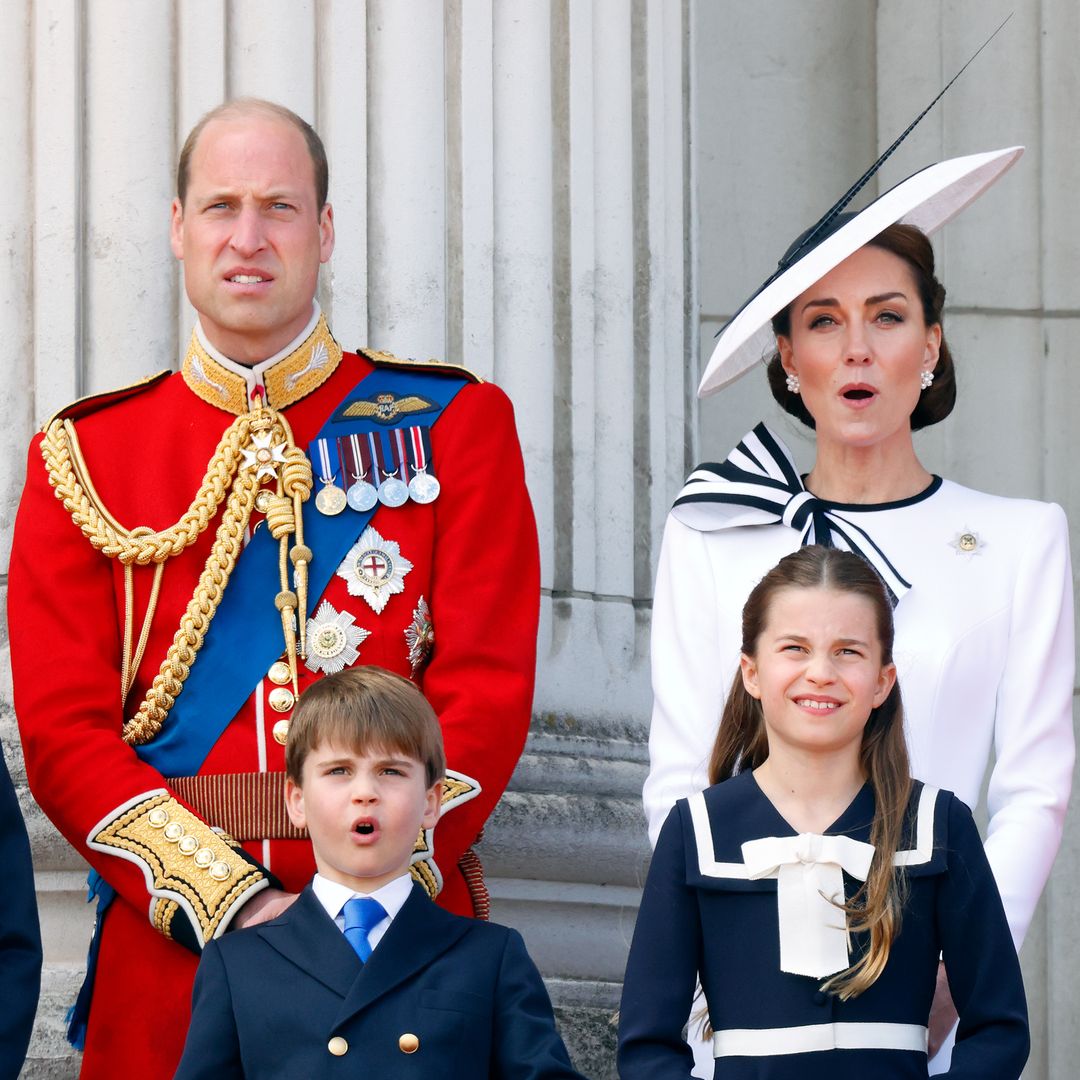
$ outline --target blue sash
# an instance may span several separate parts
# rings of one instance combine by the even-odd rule
[[[258,530],[240,555],[191,671],[158,737],[134,750],[166,777],[196,774],[215,743],[283,649],[281,618],[273,601],[279,587],[279,544],[265,528]],[[317,437],[333,441],[343,435],[412,426],[421,418],[411,411],[389,420],[374,416],[345,416],[349,403],[359,399],[365,402],[382,393],[423,397],[432,406],[421,414],[425,426],[433,423],[467,381],[460,377],[379,367],[364,378],[331,413]],[[303,507],[304,539],[315,554],[309,568],[309,596],[314,603],[320,597],[351,546],[357,541],[378,507],[362,514],[348,509],[335,517],[318,513],[311,498]]]

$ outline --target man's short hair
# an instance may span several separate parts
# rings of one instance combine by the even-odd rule
[[[204,129],[212,121],[223,118],[242,117],[259,114],[281,120],[294,126],[303,136],[312,162],[317,200],[317,208],[320,212],[328,200],[329,170],[325,148],[318,133],[296,113],[284,106],[264,99],[245,97],[225,102],[206,113],[194,126],[185,141],[178,160],[176,184],[178,197],[182,207],[185,202],[187,189],[190,177],[190,162],[198,140]]]
[[[441,730],[434,711],[419,689],[407,679],[375,666],[358,666],[323,678],[304,691],[296,706],[290,723],[285,753],[286,775],[302,787],[302,770],[307,757],[321,743],[335,743],[361,754],[376,751],[401,753],[420,762],[425,766],[428,787],[445,776],[446,766]]]

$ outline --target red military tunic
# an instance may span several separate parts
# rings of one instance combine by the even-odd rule
[[[165,936],[173,912],[147,880],[184,861],[167,849],[162,856],[118,833],[104,843],[88,843],[129,820],[148,837],[146,808],[177,790],[120,738],[121,726],[141,701],[173,639],[212,545],[216,521],[189,547],[166,563],[143,661],[125,704],[120,701],[125,577],[123,566],[93,548],[55,495],[42,460],[39,436],[31,447],[26,487],[16,522],[9,584],[9,618],[15,701],[31,790],[49,818],[119,895],[106,913],[82,1076],[171,1076],[184,1044],[196,955]],[[459,863],[504,789],[524,744],[531,710],[539,591],[537,539],[510,402],[494,385],[472,383],[463,387],[431,429],[433,470],[443,486],[437,502],[378,509],[370,524],[413,565],[379,614],[334,574],[322,597],[311,597],[308,614],[313,616],[324,599],[366,631],[357,660],[416,678],[441,719],[449,767],[479,781],[481,793],[447,813],[435,831],[435,858],[445,884],[438,901],[455,913],[474,913]],[[103,507],[124,527],[169,528],[187,508],[234,413],[214,405],[206,386],[235,390],[220,368],[211,371],[186,369],[124,396],[71,408],[88,475]],[[272,729],[282,716],[269,705],[275,682],[264,677],[218,739],[199,772],[203,775],[281,773],[285,754]],[[206,939],[221,932],[243,902],[269,883],[268,869],[288,891],[298,891],[315,871],[309,841],[298,839],[244,839],[249,863],[232,859],[235,896],[216,901],[216,916],[201,928]],[[373,365],[366,356],[349,354],[322,380],[296,359],[310,336],[282,361],[315,385],[298,400],[273,400],[283,381],[265,372],[268,397],[290,424],[298,447],[306,449],[328,416]],[[430,609],[434,641],[429,657],[414,668],[406,634],[424,598]],[[154,568],[140,565],[134,572],[135,637],[150,597]],[[183,817],[186,830],[209,849],[221,844],[197,815]],[[190,861],[181,867],[182,891],[202,888]],[[276,587],[271,581],[252,604],[273,604]],[[300,689],[320,676],[300,663]],[[172,816],[185,815],[193,800],[179,797]]]

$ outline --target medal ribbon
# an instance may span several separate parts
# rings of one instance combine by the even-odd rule
[[[327,485],[334,485],[339,465],[337,447],[335,441],[324,438],[315,439],[315,445],[318,455],[320,466],[320,480]]]
[[[408,463],[416,474],[428,471],[431,463],[431,455],[430,432],[428,427],[414,426],[407,429],[407,441],[406,446]]]
[[[367,434],[366,438],[371,456],[375,475],[373,481],[376,487],[380,486],[383,480],[393,475],[396,469],[386,469],[389,461],[389,443],[383,443],[385,432],[373,431]]]
[[[258,529],[241,554],[190,673],[161,733],[153,741],[134,748],[137,754],[167,777],[196,775],[213,746],[281,652],[281,618],[272,601],[265,601],[278,577],[279,546],[267,529]],[[434,402],[440,414],[467,382],[444,374],[379,367],[367,375],[331,410],[315,441],[325,440],[336,458],[337,438],[355,433],[363,444],[373,422],[364,418],[332,419],[361,393],[393,392],[399,396],[418,394]],[[320,598],[343,558],[367,527],[375,511],[327,516],[318,512],[310,501],[303,505],[305,539],[317,555],[310,565],[309,587],[312,598]],[[310,445],[309,456],[319,453],[316,445]]]
[[[409,480],[406,451],[405,434],[401,428],[388,432],[391,440],[391,446],[396,470],[400,479],[407,484]]]
[[[365,478],[368,468],[361,451],[361,441],[356,435],[340,436],[337,441],[339,454],[347,483],[356,483]]]

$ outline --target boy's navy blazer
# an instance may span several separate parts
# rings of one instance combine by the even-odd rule
[[[549,997],[517,931],[451,914],[438,907],[416,885],[364,966],[309,886],[278,919],[213,940],[204,951],[194,986],[192,1022],[177,1079],[241,1077],[370,1077],[513,1078],[517,1080],[580,1080],[556,1031]],[[402,1050],[416,1039],[420,1045],[412,1054]]]

